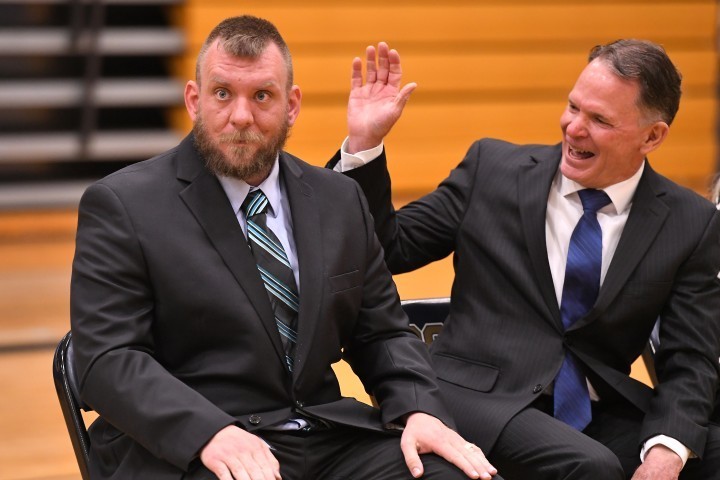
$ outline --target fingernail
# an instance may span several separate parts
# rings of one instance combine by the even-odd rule
[[[412,469],[412,475],[416,478],[418,478],[420,476],[421,472],[422,471],[418,468],[416,467]]]

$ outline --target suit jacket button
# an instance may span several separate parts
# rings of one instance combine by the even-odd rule
[[[538,384],[534,386],[533,391],[534,394],[537,394],[543,391],[543,386],[542,384]]]
[[[249,423],[253,425],[257,425],[261,423],[261,419],[262,420],[260,416],[255,414],[253,414],[249,416]]]

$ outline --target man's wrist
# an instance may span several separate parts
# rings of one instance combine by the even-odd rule
[[[341,172],[343,172],[363,166],[376,158],[382,154],[383,146],[382,142],[372,148],[354,153],[349,153],[348,148],[349,138],[346,138],[342,144],[340,151],[340,160],[335,166],[334,170]]]
[[[363,152],[377,147],[375,146],[382,144],[383,140],[382,138],[364,138],[356,136],[349,135],[346,140],[345,144],[347,149],[347,153],[354,155],[360,152]]]
[[[662,445],[677,454],[681,461],[683,466],[691,456],[694,456],[690,450],[683,444],[674,438],[664,435],[658,435],[650,438],[643,444],[640,455],[641,461],[644,461],[651,448],[658,445]]]

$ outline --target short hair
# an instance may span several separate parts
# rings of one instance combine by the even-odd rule
[[[670,126],[679,108],[682,76],[668,56],[662,46],[649,41],[630,39],[622,39],[603,45],[595,46],[590,52],[588,62],[599,59],[605,62],[619,78],[635,80],[639,83],[640,89],[638,104],[640,108],[660,116],[660,118]]]
[[[211,31],[201,47],[196,63],[196,82],[200,83],[201,65],[205,58],[208,49],[218,38],[226,52],[237,57],[254,59],[259,57],[271,42],[278,47],[285,62],[288,75],[287,88],[291,87],[293,83],[293,75],[292,58],[288,47],[276,27],[270,22],[264,19],[248,15],[226,18]]]

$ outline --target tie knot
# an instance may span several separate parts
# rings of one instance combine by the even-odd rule
[[[259,189],[249,192],[241,207],[241,208],[245,213],[248,218],[258,214],[261,214],[266,212],[269,203],[265,194]]]
[[[586,189],[578,191],[585,213],[596,213],[601,208],[609,204],[611,201],[608,195],[603,190],[589,189]]]

